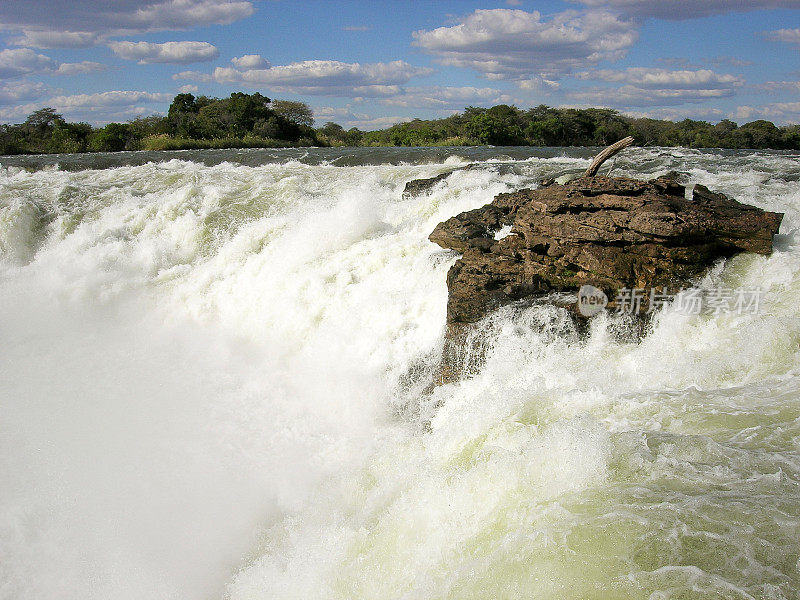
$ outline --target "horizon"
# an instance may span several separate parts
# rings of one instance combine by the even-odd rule
[[[36,0],[18,6],[0,5],[0,123],[19,123],[38,108],[53,107],[69,121],[84,121],[97,125],[165,113],[176,93],[224,97],[235,91],[259,92],[271,98],[306,102],[314,111],[317,127],[328,121],[369,131],[412,119],[441,119],[471,106],[512,104],[524,109],[542,104],[559,108],[609,107],[629,116],[673,120],[688,118],[716,122],[727,118],[740,124],[762,118],[780,125],[800,123],[800,60],[800,0],[654,2],[649,0],[502,1],[498,2],[375,3],[261,0],[232,0],[221,4],[208,0],[116,1],[111,9],[96,0],[80,0],[67,4]]]

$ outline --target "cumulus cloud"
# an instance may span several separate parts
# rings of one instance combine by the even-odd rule
[[[23,30],[23,34],[10,40],[13,45],[31,48],[47,49],[58,48],[84,48],[94,46],[98,41],[100,37],[98,33],[94,32],[77,31],[73,32],[33,29]]]
[[[187,93],[196,94],[199,90],[198,86],[189,84],[188,85],[184,85],[177,88],[177,93]]]
[[[45,106],[54,108],[68,120],[88,121],[94,123],[105,123],[111,121],[124,121],[134,117],[153,113],[158,108],[169,103],[173,94],[126,90],[128,91],[111,91],[91,94],[59,95],[39,100],[35,103],[19,104],[5,108],[0,107],[0,122],[19,122],[25,119],[27,115]],[[30,90],[32,95],[36,90]]]
[[[0,123],[17,123],[23,121],[27,116],[42,106],[33,103],[4,106],[0,102]]]
[[[411,78],[431,74],[431,69],[415,67],[403,61],[395,61],[387,63],[360,64],[327,60],[312,60],[267,68],[240,70],[232,68],[216,67],[212,78],[219,83],[247,85],[253,87],[266,87],[274,91],[314,95],[343,96],[365,96],[376,97],[396,94],[401,90],[398,86],[408,82]]]
[[[0,79],[4,79],[45,72],[52,71],[57,68],[57,63],[53,59],[26,48],[18,49],[7,49],[0,51]]]
[[[200,62],[205,62],[216,59],[219,55],[219,50],[211,44],[206,42],[186,41],[159,43],[121,41],[117,42],[110,42],[109,46],[116,55],[127,60],[135,60],[142,64],[162,63],[185,64]]]
[[[651,17],[672,20],[685,20],[732,12],[779,8],[800,8],[800,0],[687,0],[675,1],[653,0],[570,0],[593,8],[614,9],[624,16],[643,18]]]
[[[726,74],[718,74],[708,69],[694,70],[670,70],[659,68],[634,67],[623,70],[596,70],[577,73],[575,77],[581,80],[597,80],[616,83],[626,83],[645,88],[702,89],[710,89],[731,88],[743,84],[742,78]]]
[[[32,75],[74,75],[103,70],[106,68],[104,64],[88,61],[77,63],[59,63],[48,57],[26,48],[8,49],[0,51],[0,79],[6,79]]]
[[[236,67],[242,69],[265,69],[271,66],[269,62],[261,56],[257,54],[248,54],[250,55],[245,55],[231,59],[231,63]]]
[[[768,104],[761,107],[741,106],[737,107],[735,113],[731,116],[740,120],[751,120],[755,118],[763,118],[771,120],[778,123],[796,123],[800,122],[800,102],[785,102]]]
[[[612,90],[607,88],[594,88],[569,92],[566,95],[573,100],[585,103],[605,106],[620,107],[667,106],[701,102],[709,100],[730,97],[734,95],[734,90],[727,89],[647,89],[629,85],[625,85]]]
[[[626,107],[634,107],[664,105],[677,105],[733,96],[736,88],[744,83],[741,78],[727,74],[719,74],[707,69],[693,70],[670,70],[659,68],[634,67],[622,70],[599,70],[576,73],[576,79],[607,82],[623,85],[613,89],[602,87],[571,91],[566,95],[571,99],[583,102]]]
[[[94,110],[102,108],[128,106],[132,106],[144,103],[164,103],[172,100],[172,95],[164,93],[155,93],[140,91],[108,91],[99,93],[55,96],[48,100],[49,105],[59,110],[89,109]]]
[[[475,10],[457,25],[413,32],[413,44],[445,65],[472,69],[491,79],[530,79],[535,75],[551,80],[581,68],[586,68],[605,60],[619,60],[638,38],[638,32],[634,23],[604,11],[577,12],[569,11],[558,14],[545,21],[538,12],[506,9]]]
[[[28,101],[35,100],[46,94],[48,88],[43,84],[36,82],[14,82],[13,84],[5,83],[0,85],[0,105],[8,105]]]
[[[119,0],[112,2],[105,0],[26,0],[15,2],[0,2],[0,25],[3,29],[21,32],[23,40],[28,38],[33,44],[46,43],[67,45],[74,48],[76,44],[89,42],[91,34],[118,35],[168,30],[182,30],[214,24],[228,24],[250,16],[254,10],[252,1],[232,0],[224,2],[213,0]]]

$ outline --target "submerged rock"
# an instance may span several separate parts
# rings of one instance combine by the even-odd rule
[[[594,176],[498,195],[489,205],[462,213],[439,224],[428,237],[435,244],[464,253],[448,272],[448,325],[473,323],[499,307],[528,297],[541,297],[556,292],[573,292],[585,285],[594,286],[612,298],[622,289],[684,286],[696,278],[717,260],[743,252],[769,254],[783,215],[758,209],[696,184],[689,200],[685,188],[670,175],[648,181]],[[499,232],[510,229],[504,237]]]

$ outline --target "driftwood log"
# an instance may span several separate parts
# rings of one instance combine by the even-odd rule
[[[583,177],[594,177],[597,173],[601,165],[607,160],[612,157],[625,148],[633,144],[635,138],[628,136],[609,146],[599,153],[594,159],[587,170],[584,172]]]

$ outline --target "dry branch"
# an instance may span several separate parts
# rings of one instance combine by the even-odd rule
[[[629,136],[607,147],[596,156],[589,167],[582,176],[587,177],[592,177],[596,175],[601,165],[607,160],[625,148],[633,144],[634,138]]]

